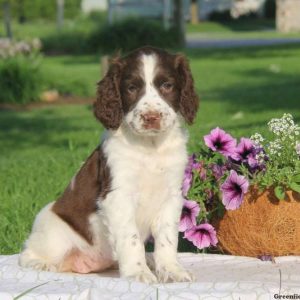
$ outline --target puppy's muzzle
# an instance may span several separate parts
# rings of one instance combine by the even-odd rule
[[[162,113],[160,113],[156,111],[149,111],[149,112],[141,114],[141,118],[143,122],[143,128],[146,129],[151,129],[160,130],[161,124]]]

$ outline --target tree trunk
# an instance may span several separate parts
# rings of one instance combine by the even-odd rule
[[[191,1],[190,14],[191,12],[191,23],[194,24],[198,24],[199,22],[198,12],[198,8],[197,1]]]
[[[170,25],[171,18],[172,16],[170,14],[171,0],[163,0],[163,24],[165,29],[168,30],[170,28],[171,24]]]
[[[3,4],[3,9],[4,23],[6,34],[7,37],[11,39],[12,39],[13,36],[11,28],[11,24],[10,5],[9,1],[5,1]]]
[[[174,25],[178,33],[178,46],[180,47],[184,47],[185,45],[185,25],[183,7],[183,1],[181,0],[174,0]]]
[[[19,0],[17,8],[18,10],[18,20],[20,24],[25,23],[26,20],[25,13],[24,0]]]
[[[64,0],[57,0],[57,26],[58,30],[61,30],[63,26],[64,20]]]
[[[276,3],[276,26],[278,31],[287,33],[288,32],[300,32],[300,1],[298,0],[277,0]]]

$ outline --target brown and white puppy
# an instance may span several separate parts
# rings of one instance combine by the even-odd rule
[[[90,156],[58,200],[47,205],[37,216],[31,233],[20,256],[21,266],[43,270],[70,271],[82,273],[99,272],[108,268],[118,262],[121,276],[150,283],[158,281],[187,281],[192,279],[192,275],[182,268],[177,260],[178,224],[183,202],[181,188],[187,157],[186,145],[187,135],[181,124],[185,120],[189,125],[194,121],[198,106],[198,99],[194,89],[192,76],[186,59],[181,55],[173,55],[162,50],[150,47],[143,47],[122,58],[118,58],[113,61],[107,74],[98,85],[97,100],[94,105],[94,114],[106,128],[102,143]],[[155,275],[151,271],[146,263],[144,243],[151,234],[155,241],[155,248],[153,256],[155,264]]]

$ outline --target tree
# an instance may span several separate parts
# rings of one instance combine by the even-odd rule
[[[13,36],[11,28],[11,7],[10,2],[9,0],[5,0],[2,5],[3,7],[4,26],[4,28],[5,26],[6,36],[11,39]]]
[[[64,20],[64,0],[57,0],[57,26],[58,30],[62,29]]]
[[[185,24],[183,8],[183,0],[174,0],[174,26],[176,29],[178,33],[178,44],[180,47],[184,47],[185,45]]]

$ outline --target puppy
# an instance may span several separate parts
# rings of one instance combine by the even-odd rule
[[[181,189],[185,167],[187,162],[187,133],[181,126],[184,121],[189,124],[193,123],[198,107],[198,98],[194,90],[193,79],[186,59],[181,55],[173,55],[163,50],[150,47],[144,47],[134,51],[123,58],[118,58],[113,61],[107,74],[98,84],[97,100],[94,104],[94,114],[106,129],[101,145],[97,147],[74,177],[60,198],[44,207],[36,218],[30,235],[20,256],[19,262],[21,266],[42,270],[85,273],[100,272],[118,263],[121,276],[148,283],[192,280],[192,275],[179,264],[177,259],[178,227],[183,201]],[[154,274],[149,268],[146,261],[144,243],[151,234],[155,239],[155,249],[153,254],[154,266]]]

